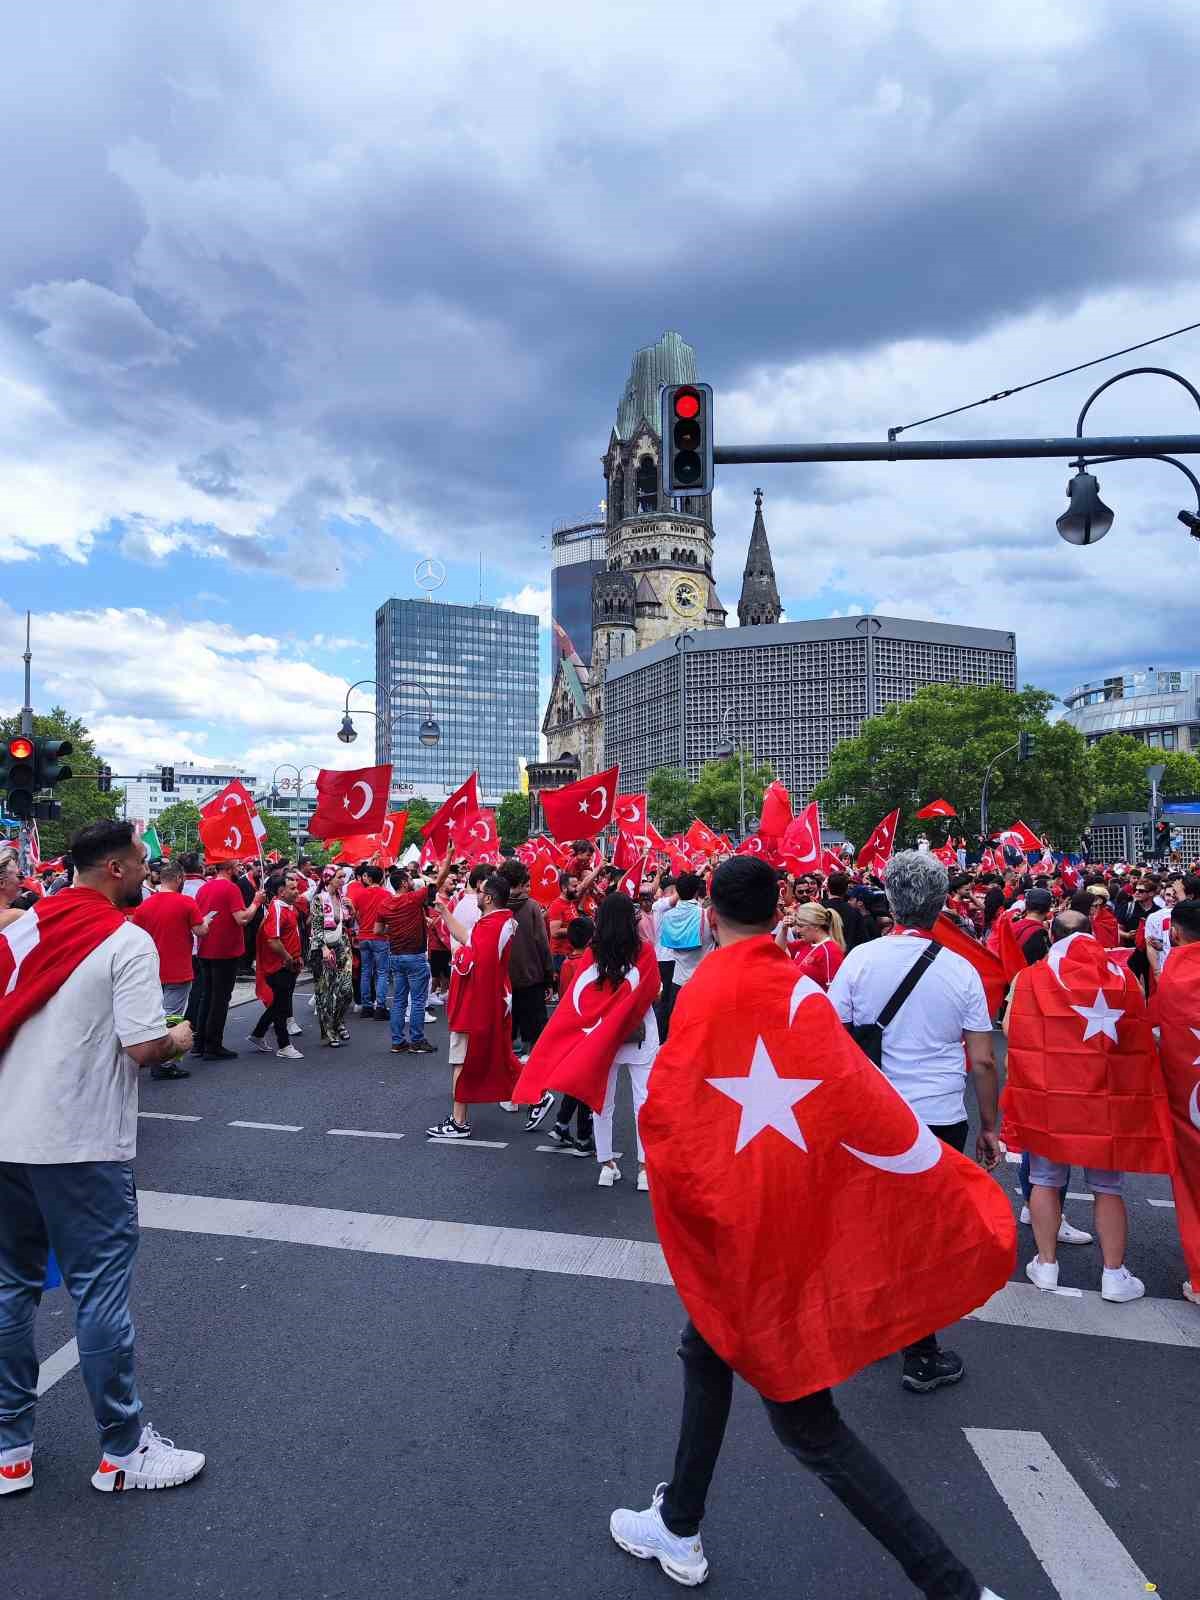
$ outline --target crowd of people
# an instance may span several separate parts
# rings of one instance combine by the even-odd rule
[[[72,842],[69,872],[31,892],[10,854],[0,856],[0,979],[7,948],[12,969],[0,1010],[0,1493],[31,1486],[36,1369],[31,1318],[51,1241],[77,1306],[81,1360],[101,1432],[97,1488],[158,1487],[187,1480],[204,1462],[143,1425],[133,1374],[128,1288],[136,1236],[130,1172],[138,1065],[167,1080],[189,1076],[183,1061],[224,1062],[244,1048],[302,1061],[299,1040],[311,1026],[322,1049],[341,1049],[354,1019],[387,1025],[393,1055],[434,1054],[427,1030],[440,1009],[447,1023],[448,1114],[425,1131],[431,1142],[471,1139],[473,1108],[492,1107],[541,1128],[560,1152],[592,1160],[603,1189],[623,1179],[612,1128],[618,1087],[627,1073],[634,1107],[638,1190],[654,1196],[671,1165],[644,1132],[690,1045],[671,1046],[677,1028],[693,1041],[719,1021],[707,1000],[730,949],[749,942],[772,990],[792,995],[787,1021],[810,995],[871,1060],[923,1130],[904,1157],[866,1158],[895,1173],[957,1167],[970,1137],[966,1082],[973,1084],[976,1169],[994,1170],[1018,1134],[1025,1210],[1038,1247],[1025,1272],[1039,1290],[1058,1286],[1057,1247],[1093,1242],[1061,1216],[1071,1165],[1082,1166],[1094,1194],[1103,1298],[1119,1305],[1145,1293],[1125,1263],[1128,1223],[1121,1192],[1125,1171],[1175,1172],[1172,1128],[1196,1119],[1160,1074],[1153,1030],[1159,999],[1200,1036],[1200,868],[1099,865],[1031,855],[1001,871],[945,866],[925,847],[893,854],[881,871],[796,872],[718,848],[698,870],[671,871],[664,856],[631,880],[588,838],[569,845],[553,897],[533,898],[529,867],[515,856],[472,863],[448,851],[431,866],[203,863],[188,853],[150,869],[129,824],[93,823]],[[815,1470],[896,1556],[925,1595],[965,1600],[987,1595],[842,1425],[826,1396],[768,1395],[803,1410],[771,1416],[785,1445]],[[708,1574],[698,1535],[710,1465],[659,1489],[648,1511],[614,1513],[613,1538],[684,1584]],[[1039,1098],[1057,1071],[1068,1078],[1081,1048],[1107,1060],[1108,1043],[1129,1069],[1121,1091],[1141,1108],[1116,1130],[1102,1102],[1114,1087],[1101,1071],[1071,1080],[1071,1093],[1094,1102],[1052,1132]],[[920,1318],[897,1350],[903,1387],[920,1395],[962,1380],[966,1365]],[[689,1301],[688,1382],[720,1392],[731,1362]],[[235,982],[252,972],[260,1004],[244,1042],[226,1040]],[[73,1196],[90,1181],[105,1198],[83,1218],[73,1214]],[[1200,1262],[1186,1245],[1185,1297],[1200,1304]],[[1002,1097],[994,1030],[1009,1034],[1008,1081]],[[310,975],[312,1017],[297,1014],[297,982]],[[774,1111],[738,1141],[780,1125]],[[1186,1193],[1180,1227],[1198,1222]],[[1063,1018],[1084,1035],[1067,1045]]]

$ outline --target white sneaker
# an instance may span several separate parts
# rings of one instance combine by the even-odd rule
[[[648,1193],[650,1187],[646,1170],[644,1167],[639,1170],[636,1187],[638,1192]]]
[[[1086,1245],[1093,1242],[1093,1234],[1076,1228],[1064,1218],[1060,1223],[1057,1238],[1060,1243],[1075,1245]]]
[[[427,1009],[424,1014],[424,1023],[429,1024],[435,1022],[437,1019],[435,1015]]]
[[[246,1038],[253,1052],[267,1054],[271,1053],[271,1048],[265,1037],[259,1038],[252,1035]]]
[[[1002,1597],[989,1588],[985,1588],[982,1592],[980,1600],[1002,1600]]]
[[[498,1103],[501,1110],[508,1113],[516,1113],[522,1108],[514,1102],[510,1101],[503,1101]]]
[[[1144,1296],[1146,1286],[1123,1265],[1116,1269],[1104,1269],[1102,1275],[1101,1294],[1103,1299],[1114,1302],[1128,1302]]]
[[[1026,1275],[1039,1290],[1053,1291],[1059,1287],[1059,1263],[1045,1263],[1036,1255],[1025,1266]]]
[[[1182,1284],[1182,1292],[1184,1299],[1194,1304],[1200,1305],[1200,1291],[1193,1287],[1189,1279],[1185,1279]]]
[[[278,1058],[292,1060],[300,1060],[304,1059],[302,1053],[293,1045],[290,1044],[276,1050],[275,1054]]]
[[[641,1512],[623,1508],[615,1510],[610,1517],[610,1533],[616,1544],[626,1552],[641,1559],[657,1560],[663,1572],[679,1584],[686,1586],[698,1586],[706,1580],[709,1570],[699,1535],[683,1537],[672,1534],[662,1521],[660,1508],[666,1485],[661,1483],[655,1491],[650,1509]]]
[[[604,1163],[600,1168],[598,1180],[598,1186],[611,1188],[620,1180],[621,1176],[619,1168]]]
[[[205,1466],[205,1456],[201,1453],[177,1449],[172,1441],[164,1438],[148,1424],[143,1430],[138,1447],[127,1456],[102,1455],[99,1465],[91,1480],[93,1487],[103,1492],[118,1492],[130,1489],[158,1489],[174,1487],[191,1481]]]
[[[433,1006],[439,1005],[444,1006],[446,1002],[444,995],[436,992],[431,992],[428,997],[427,1004]]]
[[[292,1036],[302,1035],[303,1031],[302,1026],[296,1021],[294,1017],[289,1017],[287,1023],[287,1032]]]
[[[31,1447],[15,1448],[0,1452],[0,1496],[15,1493],[33,1487],[33,1468]]]

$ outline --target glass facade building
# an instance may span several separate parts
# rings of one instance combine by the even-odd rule
[[[556,529],[552,535],[551,576],[551,612],[553,618],[566,633],[583,663],[590,664],[592,652],[592,580],[607,568],[605,523],[586,523]],[[558,648],[556,644],[554,660],[558,660]]]
[[[1190,669],[1148,670],[1118,675],[1076,686],[1064,699],[1067,720],[1081,732],[1090,745],[1113,732],[1131,736],[1155,750],[1200,752],[1200,674]]]
[[[393,763],[393,795],[437,799],[451,793],[473,770],[479,771],[481,795],[494,801],[520,787],[520,760],[535,761],[539,754],[538,697],[538,617],[481,604],[461,605],[410,599],[388,599],[376,612],[376,761]],[[430,749],[419,743],[419,728],[429,709],[425,689],[440,727],[440,742]]]

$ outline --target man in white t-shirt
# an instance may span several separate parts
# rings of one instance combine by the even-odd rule
[[[119,915],[140,905],[146,854],[130,823],[102,821],[85,826],[71,842],[76,883],[51,902],[56,920],[42,922],[38,907],[0,933],[8,978],[0,998],[0,1036],[8,1040],[0,1056],[0,1495],[33,1487],[32,1452],[38,1373],[33,1324],[52,1247],[75,1305],[80,1367],[101,1435],[101,1458],[91,1484],[102,1491],[175,1487],[198,1474],[205,1456],[175,1448],[143,1422],[134,1369],[134,1332],[129,1310],[129,1292],[139,1233],[133,1166],[138,1112],[137,1069],[173,1060],[192,1046],[191,1026],[166,1027],[157,953],[149,934]]]
[[[827,992],[844,1023],[857,1027],[875,1022],[916,962],[933,947],[938,952],[882,1034],[882,1070],[918,1116],[942,1139],[962,1152],[969,1131],[964,1096],[967,1063],[974,1082],[981,1123],[975,1153],[983,1165],[993,1168],[1000,1160],[998,1093],[991,1020],[981,980],[973,965],[954,952],[932,945],[929,933],[944,905],[948,887],[947,869],[932,855],[909,850],[892,857],[885,870],[884,884],[895,923],[894,933],[850,950]],[[955,1352],[940,1349],[934,1333],[904,1351],[903,1387],[922,1393],[960,1380],[966,1369]]]
[[[1171,950],[1170,930],[1171,912],[1176,899],[1176,891],[1173,884],[1167,884],[1162,891],[1163,905],[1151,913],[1145,920],[1145,937],[1148,960],[1156,977],[1160,975]]]

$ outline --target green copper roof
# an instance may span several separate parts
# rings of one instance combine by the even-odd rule
[[[659,429],[659,392],[662,385],[697,382],[695,350],[676,333],[668,330],[657,343],[635,351],[630,372],[617,412],[616,431],[620,440],[629,440],[642,417],[650,424],[657,437]]]

